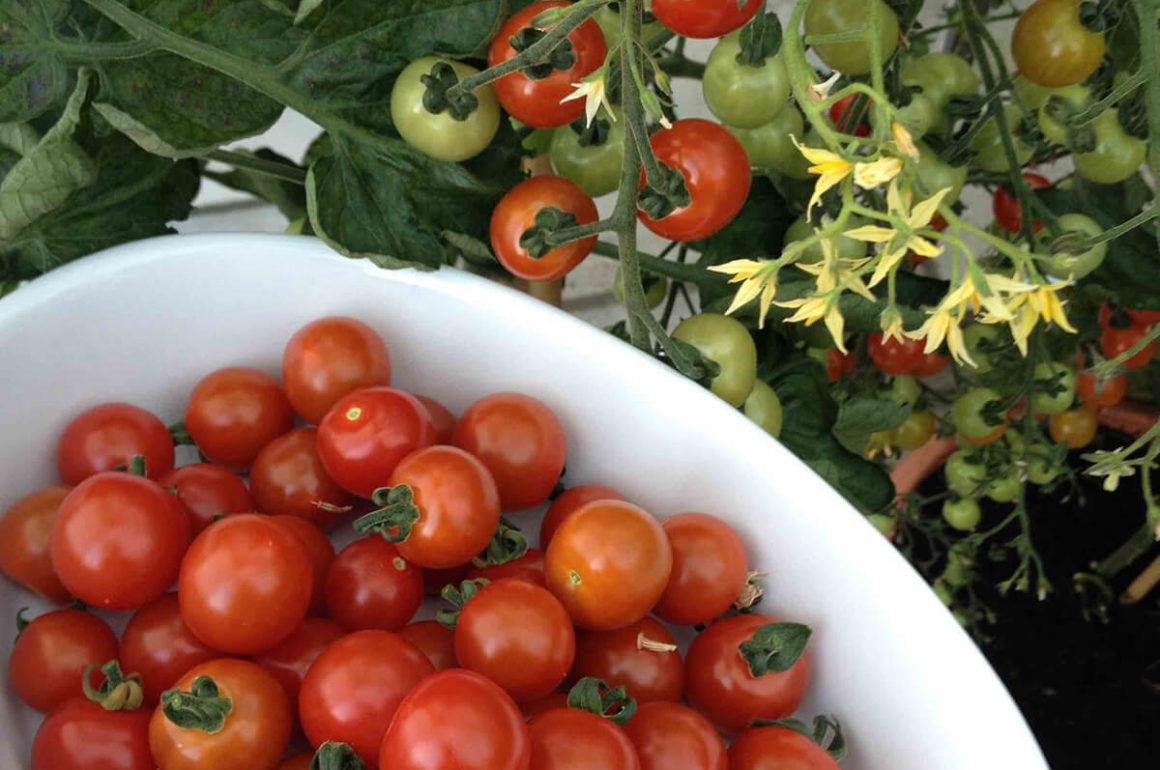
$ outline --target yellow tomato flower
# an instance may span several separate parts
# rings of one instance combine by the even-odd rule
[[[829,92],[841,77],[841,73],[834,72],[831,77],[821,83],[812,83],[807,87],[807,92],[811,100],[819,102],[824,100],[828,96]]]
[[[611,120],[615,122],[616,118],[611,106],[606,89],[606,68],[602,67],[576,83],[571,84],[575,90],[567,96],[561,99],[561,103],[581,99],[585,100],[586,125],[590,126],[602,106]]]
[[[885,156],[868,163],[859,162],[855,164],[854,175],[855,184],[864,189],[872,189],[895,179],[902,170],[903,162],[899,157]]]
[[[846,237],[871,243],[887,243],[882,256],[869,282],[869,286],[877,286],[894,268],[909,250],[927,258],[935,257],[942,253],[943,248],[915,232],[929,225],[943,199],[951,188],[944,188],[911,208],[913,197],[910,191],[903,195],[896,179],[891,182],[887,197],[889,210],[902,224],[902,228],[890,228],[874,225],[869,225],[846,232]]]
[[[905,334],[901,316],[895,306],[891,305],[881,314],[880,323],[882,329],[883,341],[887,341],[893,339],[900,343],[904,341]]]
[[[891,131],[895,144],[902,153],[916,160],[919,158],[919,151],[914,143],[911,135],[904,125],[894,121],[891,126]]]
[[[742,283],[725,315],[730,315],[755,298],[759,297],[759,328],[763,328],[768,311],[776,295],[777,287],[777,264],[770,260],[739,259],[725,264],[708,267],[710,271],[731,275],[730,283]]]
[[[820,200],[824,193],[839,183],[852,173],[855,165],[847,161],[837,154],[825,149],[808,147],[799,143],[795,137],[791,136],[791,140],[800,152],[812,165],[808,168],[808,172],[819,176],[807,208],[807,215]]]
[[[1062,302],[1057,293],[1071,284],[1064,283],[1040,285],[1032,290],[1015,296],[1009,306],[1012,317],[1008,321],[1015,343],[1023,354],[1027,355],[1027,341],[1031,333],[1040,320],[1046,323],[1054,323],[1063,330],[1073,334],[1077,331],[1068,321]]]
[[[975,363],[966,349],[961,327],[964,315],[961,310],[956,314],[950,309],[940,305],[928,318],[926,322],[917,331],[905,333],[913,339],[925,339],[924,354],[936,351],[945,340],[949,351],[956,362],[968,364],[974,368]]]

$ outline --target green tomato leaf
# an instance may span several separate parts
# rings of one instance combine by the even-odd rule
[[[241,168],[236,168],[226,172],[217,172],[205,171],[204,175],[230,188],[249,193],[276,206],[286,218],[292,221],[306,216],[306,200],[305,189],[303,185],[273,177],[267,174]],[[293,161],[267,148],[261,148],[251,154],[258,158],[295,166]]]
[[[861,397],[855,397],[845,401],[840,405],[836,422],[833,429],[834,436],[841,445],[851,452],[859,455],[863,453],[872,433],[891,430],[902,424],[906,419],[911,411],[909,407],[899,405],[890,400]]]
[[[0,123],[28,121],[62,102],[71,85],[71,77],[60,49],[44,44],[52,39],[56,27],[68,16],[70,0],[5,0],[0,6]]]

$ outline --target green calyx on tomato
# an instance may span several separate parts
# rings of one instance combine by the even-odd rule
[[[414,524],[419,519],[419,510],[414,503],[414,496],[410,487],[404,483],[393,487],[383,487],[375,490],[372,499],[379,508],[356,519],[352,525],[356,531],[363,533],[376,532],[380,534],[390,543],[404,542],[410,535]]]
[[[797,623],[779,622],[766,624],[756,629],[751,638],[741,643],[738,648],[740,655],[747,664],[750,675],[755,679],[772,672],[786,672],[800,659],[812,634],[812,629],[806,625]]]
[[[576,215],[571,212],[564,211],[553,206],[545,206],[537,211],[534,217],[534,224],[520,235],[519,245],[532,260],[541,259],[558,246],[564,244],[557,235],[561,231],[574,227],[578,224]]]
[[[987,485],[985,496],[996,502],[1003,503],[1013,502],[1018,496],[1021,488],[1021,484],[1015,466],[1010,466],[1006,473],[990,480]]]
[[[672,337],[697,349],[702,356],[714,362],[719,368],[709,383],[710,390],[731,405],[737,407],[741,406],[752,391],[756,378],[756,347],[747,329],[734,318],[712,313],[703,313],[684,319],[673,332]]]
[[[111,660],[104,664],[88,664],[82,678],[82,689],[88,699],[108,711],[133,710],[141,706],[144,695],[141,675],[136,673],[125,676],[122,672],[118,660]],[[104,678],[100,686],[94,689],[91,683],[91,674],[96,669],[100,670]]]
[[[623,121],[619,117],[614,121],[602,116],[594,119],[590,125],[586,125],[582,119],[553,131],[548,151],[553,171],[557,174],[573,181],[593,198],[613,192],[617,189],[623,164],[625,135]]]
[[[461,79],[479,73],[476,69],[460,62],[432,57],[423,57],[411,63],[401,72],[392,89],[390,102],[391,120],[399,134],[408,144],[437,159],[458,162],[474,157],[488,147],[498,130],[500,121],[500,107],[491,85],[481,86],[457,99],[448,100],[447,89]]]
[[[1092,125],[1095,133],[1095,143],[1090,152],[1082,152],[1075,155],[1076,174],[1087,180],[1099,184],[1116,184],[1129,178],[1138,170],[1146,158],[1148,147],[1147,142],[1130,135],[1122,127],[1116,110],[1108,109],[1095,118]]]
[[[782,405],[775,391],[763,380],[756,379],[753,388],[743,405],[744,415],[776,439],[779,436],[783,425],[783,414]]]
[[[1091,90],[1085,85],[1072,85],[1057,89],[1050,89],[1038,110],[1038,126],[1043,135],[1052,142],[1063,145],[1077,152],[1091,151],[1095,143],[1094,129],[1090,125],[1073,129],[1069,124],[1071,117],[1084,109],[1091,99]]]
[[[1108,245],[1106,241],[1095,244],[1083,251],[1083,237],[1087,236],[1094,237],[1103,234],[1103,229],[1094,219],[1082,214],[1070,213],[1059,216],[1058,221],[1064,235],[1051,245],[1052,254],[1048,256],[1039,256],[1039,268],[1046,275],[1063,280],[1083,278],[1091,273],[1101,265],[1106,257]]]
[[[740,33],[733,33],[720,40],[711,53],[707,61],[702,83],[704,98],[709,108],[725,125],[748,129],[753,129],[770,122],[788,105],[791,91],[788,75],[781,56],[765,57],[758,65],[743,63]]]
[[[190,693],[174,689],[163,692],[160,699],[160,707],[166,718],[175,725],[184,729],[201,731],[210,734],[220,732],[225,725],[226,719],[232,711],[233,704],[231,699],[220,696],[218,686],[212,678],[202,675],[193,680]]]
[[[582,677],[569,691],[566,702],[567,708],[585,711],[610,721],[620,726],[627,724],[637,711],[637,701],[628,695],[624,685],[613,688],[601,679],[594,677]]]
[[[1055,414],[1067,410],[1075,400],[1076,386],[1076,375],[1072,368],[1058,362],[1043,362],[1035,366],[1031,386],[1030,406],[1033,414]]]
[[[978,95],[981,80],[969,63],[961,57],[950,53],[932,52],[920,57],[903,60],[900,72],[900,81],[905,86],[922,88],[921,92],[912,97],[912,104],[919,95],[929,102],[930,120],[922,135],[930,131],[942,133],[951,125],[947,107],[955,97],[970,97]],[[920,105],[914,109],[921,111],[924,105]],[[916,138],[922,134],[912,132]]]
[[[899,42],[899,25],[897,16],[891,8],[881,0],[811,0],[804,14],[804,30],[807,37],[818,37],[855,32],[868,27],[871,3],[877,6],[877,40],[882,59],[886,61],[894,54]],[[859,40],[813,45],[814,50],[822,61],[832,69],[850,76],[867,74],[871,69],[870,46],[864,39]]]
[[[351,745],[346,743],[327,740],[319,746],[312,759],[311,767],[321,770],[365,770],[365,764]]]
[[[1006,422],[1003,410],[1003,400],[1000,394],[989,388],[975,388],[969,390],[955,400],[952,410],[957,430],[964,437],[970,439],[981,439],[987,437]]]
[[[459,614],[468,601],[477,595],[484,588],[492,582],[484,577],[462,581],[459,588],[452,584],[444,586],[440,593],[441,598],[453,605],[454,609],[441,609],[437,612],[436,619],[443,626],[450,629],[455,629],[458,623]]]
[[[521,72],[531,80],[543,80],[551,76],[553,72],[569,70],[577,64],[577,55],[570,39],[565,38],[551,50],[546,60],[523,67]],[[548,31],[527,25],[510,38],[510,44],[516,53],[521,53],[537,43],[547,35]]]
[[[528,547],[527,541],[521,530],[501,517],[495,533],[482,553],[471,561],[476,568],[483,568],[499,566],[517,560],[526,554]]]

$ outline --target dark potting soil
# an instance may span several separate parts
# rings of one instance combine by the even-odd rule
[[[1144,510],[1138,477],[1124,479],[1115,493],[1103,492],[1100,480],[1081,477],[1079,493],[1031,494],[1028,500],[1033,542],[1041,555],[1054,589],[1042,602],[1029,593],[1012,592],[1004,597],[992,588],[1011,574],[1016,561],[990,562],[983,558],[978,566],[980,594],[997,615],[997,623],[983,628],[989,639],[981,647],[1021,708],[1053,770],[1116,768],[1120,770],[1160,769],[1160,587],[1135,606],[1120,606],[1112,599],[1105,622],[1084,619],[1085,604],[1073,586],[1073,574],[1090,570],[1092,563],[1103,559],[1142,525]],[[1116,597],[1160,552],[1156,546],[1119,575],[1110,585]],[[983,527],[999,520],[1010,507],[991,503],[984,507]],[[1091,449],[1114,449],[1129,442],[1123,436],[1101,435]],[[922,488],[922,494],[934,494],[945,486],[939,473]],[[1085,464],[1073,453],[1077,469]]]

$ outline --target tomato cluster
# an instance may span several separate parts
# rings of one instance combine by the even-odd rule
[[[72,420],[59,438],[57,454],[62,484],[18,501],[0,520],[0,569],[28,590],[59,606],[74,597],[92,608],[132,613],[119,640],[103,619],[83,609],[60,609],[37,616],[20,632],[9,665],[9,684],[25,703],[46,715],[33,743],[32,770],[154,770],[302,768],[311,755],[283,756],[299,727],[326,766],[429,770],[562,768],[758,768],[786,760],[808,768],[836,768],[827,752],[790,728],[750,726],[794,714],[810,682],[809,629],[748,610],[756,595],[744,546],[730,525],[706,513],[680,513],[661,522],[608,486],[580,485],[559,493],[567,442],[550,407],[527,394],[497,393],[474,401],[457,419],[438,403],[392,387],[388,348],[373,329],[350,318],[324,318],[299,329],[284,350],[281,382],[256,368],[232,367],[209,373],[193,389],[183,417],[186,431],[207,461],[175,467],[174,441],[158,417],[126,404],[98,405]],[[536,550],[500,513],[518,514],[551,501]],[[414,619],[432,581],[453,606],[435,621]],[[327,533],[350,514],[362,536],[336,553]],[[683,659],[668,625],[704,627]],[[741,735],[728,750],[721,733]]]

